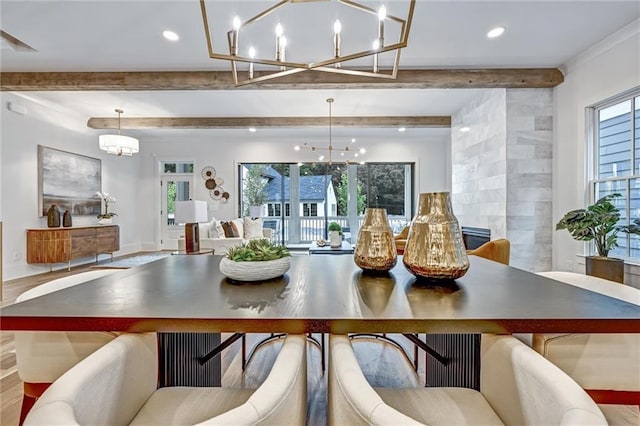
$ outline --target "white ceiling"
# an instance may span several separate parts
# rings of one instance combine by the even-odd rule
[[[26,53],[3,48],[0,52],[0,70],[5,71],[125,71],[228,70],[228,62],[208,59],[199,1],[171,1],[44,1],[2,0],[0,28],[35,48],[38,52]],[[640,17],[640,1],[435,1],[417,0],[408,47],[402,50],[400,68],[560,67],[570,59],[599,41]],[[123,108],[127,117],[154,116],[299,116],[327,114],[326,97],[335,97],[334,115],[451,115],[479,91],[466,89],[446,90],[243,90],[226,91],[88,92],[31,92],[24,95],[83,116],[115,116],[114,108]],[[334,4],[315,2],[307,5],[293,4],[263,21],[251,31],[272,36],[271,24],[281,19],[289,40],[287,60],[317,58],[331,42],[332,21],[339,16],[343,23],[343,53],[358,41],[375,38],[376,24],[369,16],[358,20]],[[220,50],[232,16],[237,14],[246,19],[273,1],[207,1],[209,18],[214,32],[214,47]],[[495,40],[486,39],[485,33],[498,24],[508,28],[504,36]],[[407,3],[400,0],[386,0],[388,11],[400,15]],[[139,130],[141,137],[158,138],[176,130]],[[168,42],[160,33],[169,28],[181,36],[180,42]],[[246,136],[245,132],[225,130],[185,132],[196,136],[224,132]],[[414,134],[442,134],[439,130],[413,129]],[[386,41],[390,40],[397,31],[389,24],[386,28]],[[382,2],[363,0],[364,4],[376,10]],[[263,133],[279,137],[276,128]],[[252,37],[248,28],[240,42]],[[381,135],[380,129],[362,131]],[[263,50],[273,43],[262,40]],[[291,133],[290,129],[281,131],[282,138]]]

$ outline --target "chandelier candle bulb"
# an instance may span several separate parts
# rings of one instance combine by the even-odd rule
[[[281,24],[279,22],[276,26],[275,30],[276,38],[276,59],[277,61],[281,61],[280,54],[281,56],[281,40],[283,32],[283,28]]]
[[[334,54],[336,58],[340,57],[340,53],[341,33],[341,24],[339,20],[334,21]],[[340,63],[336,63],[334,68],[340,68]]]
[[[374,73],[378,73],[379,71],[378,59],[378,55],[377,53],[373,55],[373,71]],[[373,43],[373,48],[374,50],[378,50],[380,48],[380,44],[379,40],[375,40]]]
[[[254,64],[255,63],[251,62],[249,64],[249,78],[252,79],[253,79],[254,73]],[[256,51],[254,47],[250,47],[248,52],[249,56],[253,61],[254,57],[255,59]]]
[[[285,60],[286,62],[286,54],[287,38],[284,36],[282,36],[280,42],[281,51],[280,54],[280,60],[284,62]],[[286,68],[285,66],[281,66],[280,70],[285,72]]]
[[[241,21],[239,17],[235,16],[232,23],[233,28],[231,36],[232,36],[231,45],[231,54],[235,56],[238,54],[238,42],[239,30],[241,26]]]
[[[384,45],[384,21],[386,17],[386,8],[383,4],[379,9],[378,14],[379,21],[378,32],[378,38],[379,44],[378,48],[383,47]]]

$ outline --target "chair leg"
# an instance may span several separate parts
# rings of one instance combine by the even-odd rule
[[[37,398],[24,394],[23,397],[19,421],[19,426],[22,426],[27,415],[35,403],[36,399]]]
[[[244,373],[246,366],[246,332],[242,337],[241,360],[242,366],[242,370]]]
[[[22,426],[27,415],[37,400],[52,383],[35,383],[23,382],[23,398],[19,420],[19,425]]]

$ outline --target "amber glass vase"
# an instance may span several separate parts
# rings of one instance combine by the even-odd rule
[[[397,260],[397,256],[393,232],[389,224],[387,216],[386,209],[380,208],[367,208],[365,211],[363,222],[360,228],[354,254],[354,262],[361,268],[366,271],[387,271],[393,268],[396,264]]]
[[[412,220],[410,229],[407,239],[403,260],[405,267],[415,276],[431,279],[455,279],[463,276],[469,268],[469,263],[458,222],[452,211],[450,193],[446,192],[420,194],[418,212]]]

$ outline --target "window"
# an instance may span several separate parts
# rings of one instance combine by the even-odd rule
[[[281,216],[281,204],[279,203],[269,203],[268,206],[268,216],[272,216],[279,217]]]
[[[163,173],[167,174],[176,173],[193,173],[193,166],[194,168],[193,162],[162,162],[162,169]]]
[[[303,203],[303,216],[307,216],[307,217],[311,216],[313,217],[318,216],[318,207],[317,203]]]
[[[238,211],[244,211],[251,188],[246,185],[246,178],[249,170],[260,169],[261,181],[254,192],[264,196],[260,204],[264,206],[265,219],[280,219],[273,240],[285,244],[297,244],[306,243],[327,237],[328,222],[336,221],[346,228],[358,230],[363,218],[364,210],[368,207],[386,208],[391,228],[397,233],[411,220],[415,195],[413,187],[414,178],[414,165],[410,163],[366,163],[362,164],[328,163],[240,163],[238,167],[238,185],[240,189]]]
[[[636,218],[640,217],[640,90],[636,89],[592,108],[591,125],[594,143],[594,178],[591,184],[592,191],[594,201],[604,196],[618,192],[622,196],[613,200],[614,205],[621,211],[620,225],[625,225]],[[640,258],[640,238],[635,235],[627,236],[619,234],[618,241],[619,247],[609,252],[611,256]]]

